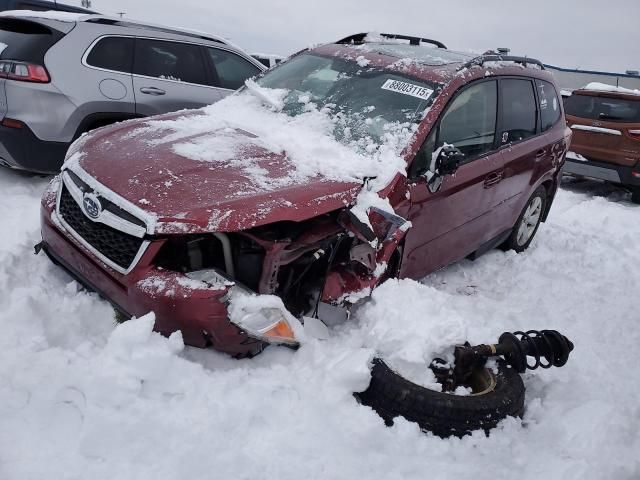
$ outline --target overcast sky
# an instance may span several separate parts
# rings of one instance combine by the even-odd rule
[[[353,33],[364,31],[403,33],[438,39],[452,49],[479,51],[503,46],[511,48],[513,54],[536,57],[547,63],[563,67],[623,72],[630,69],[640,70],[640,0],[445,0],[437,2],[426,0],[322,0],[239,0],[225,1],[203,0],[92,0],[93,8],[104,13],[126,12],[126,17],[205,31],[226,37],[250,52],[274,53],[287,55],[312,44],[329,42]],[[60,0],[65,3],[79,5],[81,0]]]

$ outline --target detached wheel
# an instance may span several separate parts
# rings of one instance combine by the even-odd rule
[[[538,229],[542,219],[543,213],[546,209],[547,201],[547,193],[544,187],[540,186],[532,195],[520,215],[516,223],[510,236],[503,245],[504,250],[514,250],[519,253],[527,249],[531,243]]]
[[[472,394],[463,396],[431,390],[409,381],[393,370],[380,357],[373,360],[371,383],[366,391],[355,395],[363,405],[371,406],[384,420],[387,425],[393,424],[393,419],[399,416],[416,423],[425,431],[430,431],[441,437],[456,436],[461,437],[475,430],[483,429],[487,432],[496,426],[498,422],[508,416],[521,417],[524,410],[524,401],[525,387],[519,374],[503,362],[499,362],[497,375],[487,368],[478,371],[474,374],[468,386],[472,389]]]

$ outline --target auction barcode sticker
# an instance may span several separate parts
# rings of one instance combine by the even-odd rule
[[[387,90],[392,91],[403,94],[426,100],[433,94],[433,90],[428,88],[413,84],[405,82],[394,80],[389,79],[383,84],[381,88]]]

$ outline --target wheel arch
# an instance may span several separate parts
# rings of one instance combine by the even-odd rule
[[[143,115],[133,113],[119,112],[96,112],[85,116],[78,126],[74,135],[73,140],[79,138],[82,134],[98,128],[110,125],[119,122],[143,117]]]

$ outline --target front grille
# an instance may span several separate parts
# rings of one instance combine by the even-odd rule
[[[66,187],[63,185],[60,198],[59,212],[64,220],[77,234],[102,255],[126,271],[133,262],[143,243],[143,239],[128,234],[101,223],[94,222],[87,218]]]

